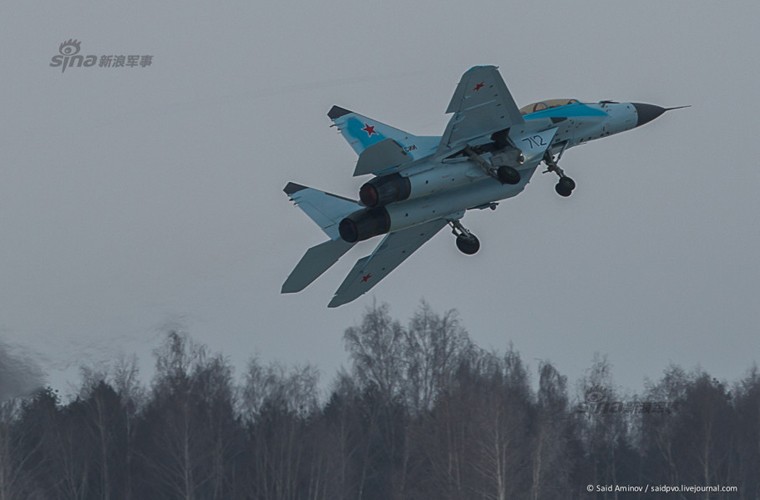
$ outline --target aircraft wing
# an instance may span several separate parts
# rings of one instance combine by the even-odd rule
[[[447,219],[438,219],[430,222],[387,234],[381,242],[370,255],[359,260],[347,276],[335,294],[328,307],[336,307],[352,301],[368,291],[379,282],[447,224]]]
[[[437,154],[445,154],[449,151],[455,152],[459,148],[463,147],[471,140],[485,136],[489,137],[495,132],[506,129],[516,124],[525,123],[518,108],[496,66],[476,66],[464,73],[456,89],[446,112],[454,114],[448,124],[440,143]]]

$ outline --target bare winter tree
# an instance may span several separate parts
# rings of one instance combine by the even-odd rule
[[[662,481],[679,481],[674,484],[743,484],[740,478],[748,463],[754,468],[750,475],[757,478],[758,457],[750,452],[743,456],[744,460],[737,460],[737,454],[748,451],[744,445],[748,436],[757,436],[757,422],[746,420],[736,413],[743,406],[745,393],[741,386],[737,387],[738,400],[734,397],[724,384],[702,371],[696,371],[688,375],[680,368],[670,367],[658,384],[648,386],[647,397],[656,411],[645,412],[640,420],[641,436],[641,452],[647,479]],[[705,492],[701,498],[730,498],[726,495]],[[741,488],[741,494],[746,496],[753,486],[753,481],[748,481],[749,489]],[[737,429],[750,431],[746,436],[738,434]],[[751,407],[741,413],[752,415]],[[751,377],[745,387],[752,387]],[[747,498],[755,497],[751,493]]]
[[[322,490],[327,479],[321,473],[322,467],[309,468],[308,458],[315,456],[306,421],[317,412],[318,401],[317,396],[318,373],[314,367],[308,366],[287,370],[281,365],[273,364],[263,368],[255,359],[249,363],[243,395],[243,406],[247,412],[245,416],[249,437],[248,496],[258,499],[276,498],[287,500],[299,498],[304,482],[310,486],[310,498],[315,498],[316,492]]]
[[[375,304],[366,311],[360,326],[348,328],[344,334],[344,341],[352,361],[355,375],[363,385],[372,384],[376,385],[381,396],[387,403],[402,395],[404,374],[404,339],[405,333],[399,322],[394,320],[390,317],[388,304],[384,304],[379,306]]]
[[[756,364],[754,365],[743,379],[737,383],[733,391],[736,416],[736,426],[734,436],[734,448],[736,452],[734,458],[734,478],[731,484],[741,484],[740,499],[760,498],[760,373]]]
[[[147,459],[148,470],[156,484],[160,485],[158,492],[151,495],[190,500],[198,498],[200,485],[199,470],[206,459],[208,451],[204,444],[205,430],[197,424],[196,387],[192,371],[206,359],[205,349],[195,345],[182,332],[170,331],[164,343],[156,352],[156,375],[153,386],[154,395],[146,410],[144,429],[146,440],[144,455]]]
[[[643,473],[645,481],[664,481],[668,484],[681,484],[682,479],[678,461],[679,450],[674,440],[677,430],[678,422],[675,415],[679,406],[683,404],[690,381],[684,370],[676,366],[670,366],[665,372],[663,378],[656,384],[649,382],[643,398],[648,403],[657,402],[658,408],[647,407],[647,411],[642,412],[639,422],[639,442],[645,465]]]
[[[81,498],[81,470],[72,458],[71,437],[64,421],[64,412],[59,406],[58,393],[46,387],[23,401],[16,426],[15,436],[19,455],[25,458],[17,464],[29,481],[23,489],[23,494],[20,498],[40,499],[49,498]],[[73,408],[67,413],[72,416],[77,416],[78,412]]]
[[[626,461],[629,448],[628,437],[628,418],[630,414],[623,411],[621,398],[612,381],[611,366],[606,358],[595,353],[592,365],[580,382],[579,387],[585,410],[578,414],[580,418],[580,433],[590,460],[588,483],[595,484],[620,484],[625,477],[625,471],[620,471],[620,465]],[[605,492],[605,497],[618,499],[618,492],[612,492],[609,496]]]
[[[365,313],[360,326],[348,328],[344,334],[344,341],[352,362],[353,373],[363,390],[363,406],[366,417],[366,429],[370,437],[367,453],[369,462],[365,463],[363,485],[370,479],[375,479],[388,486],[382,495],[389,499],[402,498],[406,488],[408,457],[405,442],[407,437],[406,414],[403,401],[406,396],[405,372],[408,365],[405,355],[404,341],[406,333],[398,321],[391,319],[387,304],[379,305],[374,304]],[[379,443],[373,445],[373,438],[377,436]]]
[[[502,359],[492,354],[486,357],[481,367],[484,384],[478,389],[471,390],[480,392],[480,400],[472,417],[475,423],[472,442],[474,446],[473,468],[479,478],[471,487],[485,498],[497,500],[504,500],[517,497],[529,490],[530,443],[526,432],[531,414],[531,398],[527,373],[517,352],[510,348]]]
[[[329,398],[324,409],[321,428],[323,438],[321,442],[327,469],[326,474],[330,480],[325,483],[324,499],[346,500],[363,497],[369,465],[370,440],[368,435],[376,433],[376,417],[363,413],[362,393],[360,388],[349,374],[342,370],[338,374]]]
[[[569,482],[571,471],[569,464],[568,436],[571,431],[568,418],[566,379],[551,364],[542,362],[539,367],[539,383],[537,409],[534,419],[531,491],[531,499],[536,500],[564,499],[571,490]]]
[[[441,315],[436,314],[427,303],[423,302],[404,332],[404,350],[403,354],[406,395],[410,407],[415,414],[431,409],[441,390],[449,386],[456,371],[463,359],[473,348],[472,344],[467,333],[460,324],[455,310],[451,310]]]
[[[505,356],[473,349],[457,370],[450,384],[445,387],[425,421],[424,429],[417,437],[429,463],[430,479],[423,484],[428,494],[435,492],[434,498],[458,499],[463,498],[500,499],[525,497],[531,489],[530,464],[532,459],[529,426],[533,406],[527,374],[517,353],[511,348]]]
[[[724,384],[702,372],[693,381],[687,389],[685,398],[677,415],[677,431],[674,438],[684,444],[680,454],[682,477],[691,483],[710,485],[719,483],[721,478],[727,478],[729,473],[729,455],[733,447],[732,431],[735,425],[733,410],[731,406],[731,396]],[[710,497],[709,493],[703,496],[706,500]]]
[[[241,442],[243,438],[235,411],[236,402],[233,387],[231,365],[220,355],[216,355],[197,365],[192,376],[196,390],[195,407],[197,423],[204,434],[203,445],[205,449],[205,462],[199,471],[198,477],[202,497],[217,500],[231,498],[234,466],[243,449]]]
[[[118,394],[106,383],[104,375],[90,378],[85,375],[85,385],[82,394],[82,401],[85,407],[84,409],[88,417],[88,422],[97,456],[97,460],[92,460],[93,471],[99,478],[97,488],[98,496],[104,500],[110,500],[113,494],[124,490],[122,486],[113,476],[115,470],[123,470],[124,464],[117,464],[116,460],[117,456],[121,458],[117,451],[116,447],[121,444],[117,433],[123,431],[122,423],[119,418],[121,405]]]
[[[124,438],[121,451],[123,458],[124,468],[123,473],[124,477],[122,494],[125,500],[132,500],[134,491],[133,477],[134,463],[136,459],[136,434],[140,413],[144,406],[146,397],[144,389],[139,382],[139,371],[137,365],[137,359],[134,355],[130,357],[120,357],[115,364],[113,371],[113,384],[121,404],[120,410],[122,414],[124,424]]]
[[[28,471],[29,462],[34,459],[41,443],[30,449],[24,450],[20,443],[24,437],[19,434],[24,431],[14,424],[19,417],[20,403],[15,398],[0,403],[0,500],[13,500],[22,498],[33,491],[30,475]]]

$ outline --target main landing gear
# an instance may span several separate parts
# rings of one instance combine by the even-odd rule
[[[544,156],[544,161],[547,165],[547,170],[544,172],[555,172],[559,177],[559,181],[555,186],[555,190],[560,196],[567,197],[571,195],[576,186],[575,182],[570,177],[566,176],[563,170],[558,165],[551,154],[547,151]]]
[[[467,255],[471,255],[476,254],[480,247],[480,243],[477,237],[461,225],[460,221],[456,220],[448,222],[452,228],[452,232],[456,237],[456,244],[458,249],[463,253]]]

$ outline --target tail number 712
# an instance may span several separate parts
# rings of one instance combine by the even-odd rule
[[[520,139],[524,142],[527,142],[530,149],[534,149],[544,147],[547,145],[546,140],[540,135],[536,135],[526,138]]]

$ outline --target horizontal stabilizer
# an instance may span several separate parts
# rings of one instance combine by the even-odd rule
[[[290,182],[285,186],[284,191],[296,205],[300,208],[333,240],[340,238],[338,227],[341,220],[351,213],[364,207],[356,201],[336,195]]]
[[[359,156],[353,176],[359,176],[373,173],[378,174],[384,171],[398,167],[413,160],[398,143],[391,139],[385,139],[370,146],[362,152]]]
[[[282,286],[281,293],[293,293],[301,291],[319,277],[354,245],[339,238],[334,240],[329,240],[323,243],[313,247],[308,250],[290,274]]]

